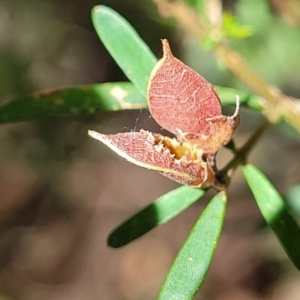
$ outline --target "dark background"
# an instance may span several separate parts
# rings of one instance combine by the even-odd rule
[[[106,238],[110,231],[122,221],[178,184],[154,172],[134,166],[119,158],[97,142],[87,137],[87,129],[94,129],[115,132],[141,128],[161,130],[149,117],[149,111],[138,111],[111,113],[99,113],[88,116],[54,117],[43,120],[0,126],[0,300],[19,299],[25,300],[46,299],[101,299],[109,300],[122,299],[139,300],[156,299],[160,287],[171,263],[209,197],[201,201],[167,224],[154,230],[142,238],[123,248],[116,250],[106,247]],[[213,56],[203,51],[197,41],[167,20],[160,17],[152,1],[100,1],[83,0],[79,1],[1,0],[0,5],[0,104],[38,90],[98,82],[117,81],[126,79],[102,45],[92,26],[90,12],[95,4],[105,4],[111,6],[127,18],[158,57],[162,56],[160,38],[169,38],[174,53],[214,84],[247,89],[214,60]],[[211,268],[202,289],[196,299],[275,299],[295,300],[300,298],[300,276],[281,248],[273,234],[265,225],[239,171],[234,177],[229,193],[229,202],[224,231]],[[300,37],[298,17],[300,13],[297,9],[288,10],[277,1],[244,0],[240,1],[225,1],[225,7],[232,10],[241,22],[252,26],[255,34],[246,40],[233,42],[233,47],[243,55],[251,66],[269,82],[279,87],[289,95],[300,97],[299,70]],[[299,137],[286,126],[280,125],[268,131],[249,159],[266,173],[282,194],[288,196],[291,187],[300,182]],[[264,118],[243,108],[241,126],[235,136],[239,146],[251,132]],[[230,156],[224,149],[218,156],[218,165],[223,165]],[[235,108],[229,108],[230,115]]]

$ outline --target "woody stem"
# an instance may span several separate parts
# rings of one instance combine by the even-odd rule
[[[271,124],[268,120],[266,120],[260,125],[250,137],[244,145],[238,150],[237,150],[236,154],[220,172],[224,174],[225,174],[229,171],[234,171],[240,164],[245,162],[247,156],[256,144],[264,132],[268,129]]]

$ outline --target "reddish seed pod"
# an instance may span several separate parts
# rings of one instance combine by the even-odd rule
[[[105,144],[118,154],[136,165],[157,171],[163,175],[179,183],[201,188],[205,188],[216,184],[214,169],[210,164],[215,153],[230,140],[233,133],[239,123],[238,106],[233,116],[229,117],[222,115],[220,100],[212,85],[194,71],[173,56],[167,40],[163,40],[163,57],[154,68],[151,74],[148,86],[148,101],[150,112],[159,125],[174,134],[178,138],[171,138],[146,131],[121,133],[105,135],[94,131],[89,131],[89,135]]]
[[[179,141],[188,141],[199,146],[205,154],[214,154],[223,146],[228,143],[233,133],[239,124],[238,105],[236,111],[233,116],[229,117],[222,115],[220,100],[216,92],[211,84],[193,70],[172,55],[168,42],[165,38],[163,41],[163,57],[156,65],[151,74],[148,86],[148,103],[151,114],[160,126],[176,135]]]
[[[179,143],[176,139],[163,136],[159,134],[153,134],[147,131],[142,130],[139,132],[130,132],[107,135],[102,134],[95,131],[89,131],[89,135],[105,144],[120,156],[126,159],[130,162],[142,167],[155,170],[164,175],[177,182],[195,187],[210,187],[214,181],[214,172],[207,162],[202,161],[202,150],[188,143]]]

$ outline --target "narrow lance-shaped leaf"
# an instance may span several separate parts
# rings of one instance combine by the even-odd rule
[[[74,87],[70,88],[59,89],[36,93],[31,96],[21,97],[1,106],[0,107],[0,124],[4,123],[24,121],[44,118],[48,116],[55,115],[69,114],[74,115],[86,113],[91,113],[99,111],[113,111],[125,109],[143,108],[147,106],[145,99],[135,87],[130,82],[118,82],[114,83],[106,83]]]
[[[132,26],[120,15],[112,9],[103,5],[99,5],[94,7],[92,11],[92,20],[95,28],[101,40],[111,55],[115,60],[125,74],[140,91],[145,97],[146,95],[147,85],[150,74],[157,60],[156,58],[147,45],[140,37]]]
[[[135,109],[146,108],[148,105],[146,100],[132,83],[128,82],[112,82],[110,83],[104,83],[56,89],[46,91],[38,92],[32,95],[19,97],[0,106],[0,124],[41,119],[49,116],[58,115],[74,115],[98,112],[101,111],[114,111],[128,109]],[[233,89],[221,87],[217,87],[222,99],[222,105],[231,105],[235,103],[234,97],[238,94],[241,96],[241,103],[255,109],[260,109],[257,100],[257,96],[245,93]]]
[[[277,190],[270,182],[255,166],[248,164],[243,167],[243,172],[246,180],[252,192],[262,214],[267,223],[274,232],[285,250],[287,254],[294,264],[300,271],[300,229],[296,222],[288,211],[283,200]]]
[[[188,238],[179,252],[166,278],[158,298],[160,300],[168,300],[172,299],[191,300],[203,282],[212,260],[220,235],[223,223],[226,207],[226,196],[225,192],[221,192],[214,197],[207,206],[194,226]]]
[[[205,191],[198,189],[194,189],[186,186],[182,186],[165,194],[157,199],[152,203],[127,220],[113,231],[108,238],[108,245],[115,248],[123,246],[145,234],[157,226],[164,224],[179,214],[186,209],[206,193]]]

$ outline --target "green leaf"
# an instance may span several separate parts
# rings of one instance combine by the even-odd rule
[[[111,55],[126,75],[146,98],[147,87],[150,74],[157,61],[157,59],[146,44],[140,37],[132,26],[120,15],[112,9],[103,5],[99,5],[94,7],[92,11],[92,20],[95,28],[101,40]]]
[[[140,93],[130,82],[120,82],[118,83],[106,83],[53,90],[45,92],[37,93],[33,96],[21,97],[1,106],[0,109],[0,124],[4,123],[24,121],[44,118],[50,115],[71,114],[91,113],[98,111],[114,111],[123,109],[146,108],[147,104],[144,97]]]
[[[226,208],[226,194],[222,192],[214,197],[207,206],[194,226],[188,238],[178,254],[167,276],[159,295],[159,300],[167,300],[171,299],[190,300],[198,290],[204,279],[212,260],[215,249],[218,242],[222,227]]]
[[[288,208],[298,217],[300,217],[300,184],[296,185],[295,185],[290,188],[286,197],[287,201]]]
[[[157,199],[151,204],[143,209],[139,212],[131,217],[112,232],[108,238],[108,245],[114,248],[123,246],[134,240],[148,232],[157,226],[165,223],[179,214],[186,209],[206,193],[202,190],[184,186],[183,186],[165,194]]]
[[[248,164],[243,167],[243,172],[247,182],[256,200],[263,217],[274,232],[284,248],[287,254],[296,267],[300,270],[300,230],[296,222],[287,210],[284,202],[280,195],[273,185],[270,182],[255,166]]]
[[[126,109],[138,109],[147,107],[147,101],[132,83],[128,82],[118,82],[114,83],[105,83],[81,86],[70,88],[50,90],[49,91],[36,93],[31,96],[20,97],[1,106],[0,107],[0,124],[5,123],[25,121],[39,119],[54,115],[64,115],[69,114],[74,115],[90,113],[101,111],[114,111]],[[235,96],[239,95],[242,105],[250,107],[259,110],[261,109],[256,95],[249,94],[242,91],[223,87],[216,87],[222,100],[222,105],[235,105],[236,100]]]
[[[231,105],[235,105],[236,103],[236,96],[238,96],[240,100],[241,105],[248,107],[255,110],[262,110],[262,107],[259,100],[260,99],[257,95],[242,91],[231,88],[218,86],[215,86],[216,89],[219,95],[221,102],[223,106]]]
[[[246,38],[252,35],[253,35],[253,30],[251,26],[244,25],[240,24],[233,14],[230,12],[225,12],[223,15],[223,19],[222,30],[226,37],[235,39],[239,39]]]

